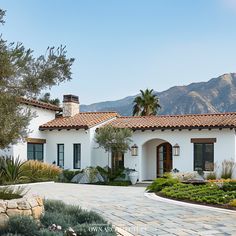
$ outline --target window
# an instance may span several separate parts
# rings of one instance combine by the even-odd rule
[[[212,143],[194,143],[194,170],[213,171],[214,169],[214,144]]]
[[[64,144],[57,144],[57,158],[58,162],[57,162],[59,167],[64,168]]]
[[[30,160],[34,160],[43,161],[43,151],[44,147],[43,144],[29,143],[27,143],[27,159]]]
[[[81,167],[81,144],[74,144],[73,147],[73,151],[74,155],[73,153],[74,159],[74,169],[80,169]]]

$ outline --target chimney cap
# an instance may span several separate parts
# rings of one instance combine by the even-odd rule
[[[63,102],[70,102],[79,103],[79,97],[75,95],[69,94],[67,95],[63,95]]]

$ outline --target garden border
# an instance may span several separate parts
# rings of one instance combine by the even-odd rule
[[[183,201],[179,201],[171,199],[158,196],[154,193],[144,192],[144,196],[148,198],[153,200],[162,202],[176,205],[189,207],[193,207],[193,208],[209,210],[224,213],[236,215],[236,211],[227,209],[219,208],[210,206],[202,205],[196,203],[196,204],[184,202]]]

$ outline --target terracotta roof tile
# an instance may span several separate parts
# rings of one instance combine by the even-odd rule
[[[61,110],[63,109],[58,106],[43,102],[37,100],[22,98],[19,99],[20,103],[27,105],[28,105],[41,108],[49,110],[58,111],[63,111]]]
[[[129,117],[120,117],[116,119],[109,123],[111,125],[116,127],[125,128],[130,128],[134,130],[157,129],[176,129],[209,128],[236,128],[236,113],[221,113],[217,114],[200,114],[178,115],[147,116],[139,117],[141,116]]]
[[[109,120],[118,116],[119,115],[115,112],[81,112],[71,117],[59,117],[40,126],[39,128],[40,130],[61,129],[79,129],[84,128],[82,129],[87,129]]]

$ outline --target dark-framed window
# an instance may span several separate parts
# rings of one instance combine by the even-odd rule
[[[73,157],[74,169],[80,169],[81,167],[81,144],[79,143],[75,143],[77,144],[73,144]]]
[[[27,159],[30,160],[34,160],[43,161],[44,157],[44,144],[40,143],[41,144],[33,143],[27,143]]]
[[[57,144],[57,165],[62,168],[64,168],[64,144]]]
[[[194,143],[194,171],[200,170],[205,171],[213,171],[214,169],[214,143]]]

